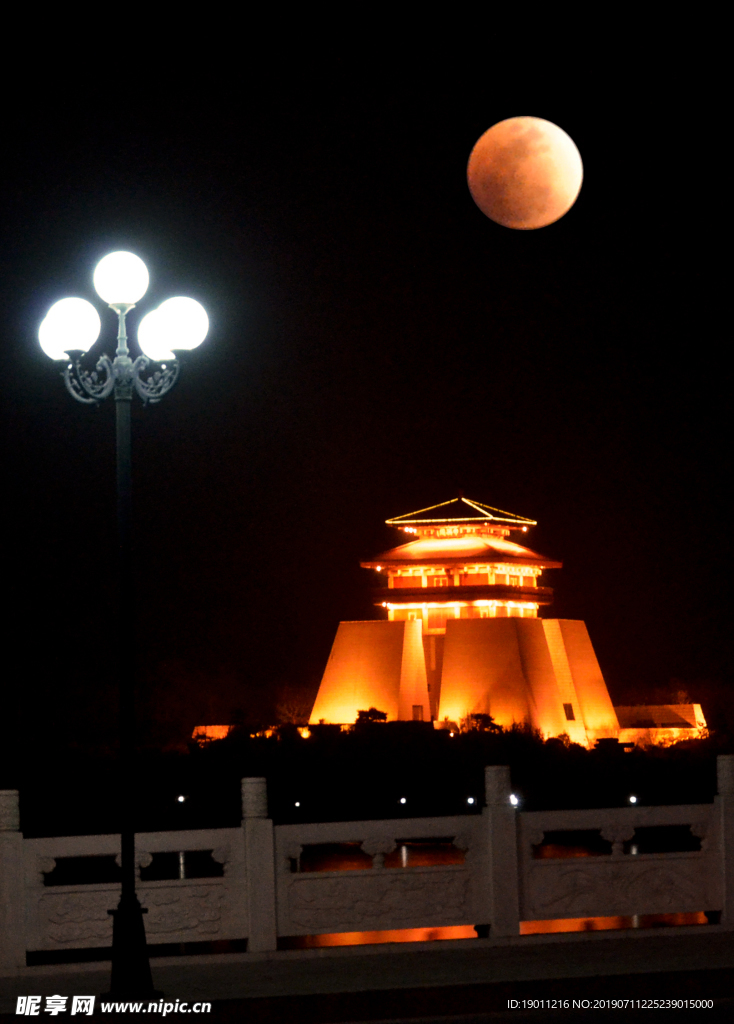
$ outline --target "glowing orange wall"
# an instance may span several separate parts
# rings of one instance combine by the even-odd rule
[[[526,720],[546,736],[556,736],[565,733],[575,742],[584,744],[599,736],[617,735],[618,723],[584,623],[570,620],[504,619],[454,620],[447,623],[438,718],[457,722],[470,713],[489,713],[499,725],[506,727]],[[572,705],[574,719],[567,719],[563,704]]]
[[[422,705],[424,721],[431,720],[420,621],[366,621],[340,623],[309,723],[316,724],[322,719],[328,723],[354,723],[358,712],[373,707],[387,713],[388,720],[412,719],[412,705]]]
[[[526,621],[521,619],[488,619],[454,620],[448,622],[445,640],[439,718],[457,722],[468,714],[475,713],[491,714],[495,721],[503,726],[536,718],[524,674],[522,660],[518,643],[516,626]]]
[[[570,720],[563,713],[563,730],[574,743],[586,744],[588,738],[582,704],[575,681],[568,650],[565,643],[561,620],[545,619],[538,621],[543,630],[543,636],[552,665],[557,689],[557,695],[562,711],[564,703],[572,706],[574,718]],[[549,727],[542,730],[548,735],[558,735]]]
[[[192,734],[193,739],[201,742],[226,738],[233,728],[231,725],[211,725],[207,726],[196,726]]]
[[[573,742],[590,745],[596,738],[618,735],[619,725],[584,622],[513,617],[489,619],[449,619],[445,637],[424,637],[420,620],[346,622],[339,627],[309,722],[354,723],[359,711],[373,707],[387,713],[388,720],[411,720],[414,706],[421,705],[425,722],[431,718],[425,657],[436,663],[430,674],[436,691],[440,672],[440,695],[437,718],[458,722],[470,713],[488,713],[502,727],[527,721],[546,736],[568,735]],[[563,704],[572,706],[574,718],[567,719]],[[437,649],[431,658],[430,644],[433,639]]]
[[[587,732],[590,739],[617,735],[619,725],[615,711],[585,624],[579,620],[556,620],[559,624]]]
[[[427,679],[422,634],[422,623],[418,620],[405,622],[398,705],[398,719],[403,720],[411,720],[413,707],[419,705],[423,708],[423,720],[430,721],[430,704],[427,686]]]

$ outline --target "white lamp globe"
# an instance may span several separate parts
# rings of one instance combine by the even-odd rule
[[[154,310],[146,315],[140,322],[138,329],[138,343],[143,353],[151,360],[157,362],[173,361],[176,357],[167,344],[169,333],[166,329],[166,325],[161,321],[160,310]]]
[[[95,307],[89,301],[79,298],[66,298],[54,304],[41,324],[39,330],[39,339],[42,350],[53,360],[68,360],[68,352],[76,350],[87,352],[98,338],[101,330],[101,320]]]
[[[143,261],[133,253],[119,251],[110,254],[103,258],[95,269],[93,279],[95,289],[101,298],[110,305],[133,305],[141,299],[147,290],[149,282],[149,274]]]
[[[185,297],[174,297],[163,302],[158,311],[161,316],[161,323],[165,325],[167,346],[175,350],[191,350],[199,346],[208,334],[209,322],[207,314],[203,306],[195,300]]]

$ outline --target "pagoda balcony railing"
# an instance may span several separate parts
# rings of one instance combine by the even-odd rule
[[[433,586],[421,587],[400,587],[396,588],[382,587],[373,589],[373,596],[376,603],[404,604],[409,603],[450,603],[458,601],[475,601],[479,600],[532,602],[541,605],[549,605],[553,598],[553,588],[545,587],[514,587],[506,585],[491,585],[461,586],[449,585],[440,587]]]

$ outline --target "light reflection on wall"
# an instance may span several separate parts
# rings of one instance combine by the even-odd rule
[[[458,939],[476,939],[477,933],[472,925],[458,926],[386,930],[380,931],[351,932],[290,937],[278,943],[285,948],[315,948],[331,946],[347,946],[369,944],[417,942]]]
[[[477,939],[476,929],[469,925],[456,926],[336,933],[288,937],[279,940],[279,947],[285,949],[298,949],[363,945]],[[708,924],[705,912],[695,912],[648,915],[578,918],[519,922],[520,936],[610,930],[649,929],[664,927],[699,926]]]

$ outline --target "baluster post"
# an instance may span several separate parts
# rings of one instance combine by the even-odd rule
[[[485,771],[485,794],[486,806],[483,813],[487,822],[489,894],[491,933],[498,936],[519,935],[519,900],[517,814],[510,801],[511,791],[510,769],[506,766],[486,766]]]
[[[268,816],[267,799],[267,780],[263,778],[246,778],[241,780],[242,805],[246,876],[249,925],[248,932],[248,951],[264,951],[277,949],[277,941],[274,845],[273,822]]]
[[[0,795],[0,975],[14,975],[25,966],[25,892],[23,860],[23,838],[20,831],[19,812],[19,793],[15,790],[1,790]]]

